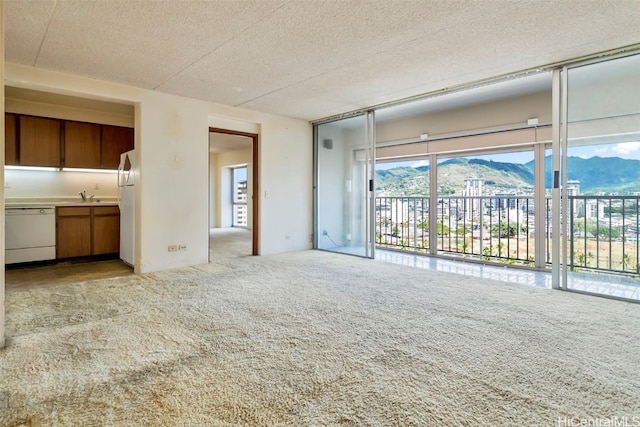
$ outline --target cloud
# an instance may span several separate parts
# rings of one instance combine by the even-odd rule
[[[411,164],[411,167],[415,168],[423,166],[428,166],[428,161],[426,160],[420,160]]]
[[[640,141],[632,141],[634,142],[629,142],[621,143],[614,145],[612,149],[615,152],[619,154],[627,154],[632,153],[638,151],[640,151]]]
[[[596,154],[600,155],[601,154],[606,154],[608,152],[608,148],[610,148],[606,146],[604,147],[597,148],[594,150]]]

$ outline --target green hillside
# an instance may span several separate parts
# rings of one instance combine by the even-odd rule
[[[613,192],[622,192],[624,193],[640,191],[640,160],[624,159],[617,157],[600,157],[596,156],[586,159],[575,157],[569,157],[567,161],[569,174],[567,179],[580,181],[581,192],[589,194],[600,192],[610,193]],[[545,160],[546,164],[546,170],[545,183],[547,188],[551,188],[552,176],[552,156],[547,156]],[[524,165],[533,171],[533,161]]]
[[[485,161],[486,160],[457,158],[445,161],[438,166],[438,172],[439,194],[459,194],[462,189],[466,178],[482,177],[485,181],[485,188],[487,192],[510,192],[514,190],[525,191],[532,189],[533,183],[533,173],[526,167],[519,164]],[[423,167],[413,168],[409,167],[403,167],[376,172],[377,186],[377,192],[381,195],[427,195],[429,186],[429,167]]]
[[[439,164],[438,173],[439,194],[460,194],[466,178],[481,178],[485,180],[485,194],[508,192],[532,193],[534,181],[533,162],[523,164],[503,162],[496,162],[478,159],[454,158]],[[569,180],[580,180],[581,193],[590,194],[599,192],[612,193],[624,193],[640,191],[640,161],[610,157],[605,158],[599,157],[584,159],[577,157],[568,157]],[[376,190],[379,195],[399,196],[428,195],[429,181],[429,166],[414,167],[400,167],[382,171],[376,171]],[[552,175],[550,155],[546,159],[546,187],[550,188]]]

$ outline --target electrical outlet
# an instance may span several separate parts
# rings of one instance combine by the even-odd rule
[[[181,244],[183,245],[178,245],[178,249],[179,251],[183,251],[187,250],[187,245],[185,244]]]
[[[168,248],[168,252],[174,252],[178,251],[178,245],[169,245]]]
[[[95,183],[94,190],[100,190],[100,188],[99,183]]]
[[[327,236],[328,234],[327,230],[326,229],[322,231],[323,236]]]

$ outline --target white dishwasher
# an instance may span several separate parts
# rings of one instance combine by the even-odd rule
[[[51,206],[44,207],[13,207],[5,209],[5,264],[55,259],[56,255],[55,244],[56,239],[55,212],[55,207]]]

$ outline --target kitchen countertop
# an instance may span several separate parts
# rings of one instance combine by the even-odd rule
[[[118,205],[118,201],[117,198],[111,197],[99,198],[95,198],[93,202],[88,201],[84,202],[77,197],[72,198],[5,198],[5,208],[26,207],[31,207],[72,206],[111,206]]]

